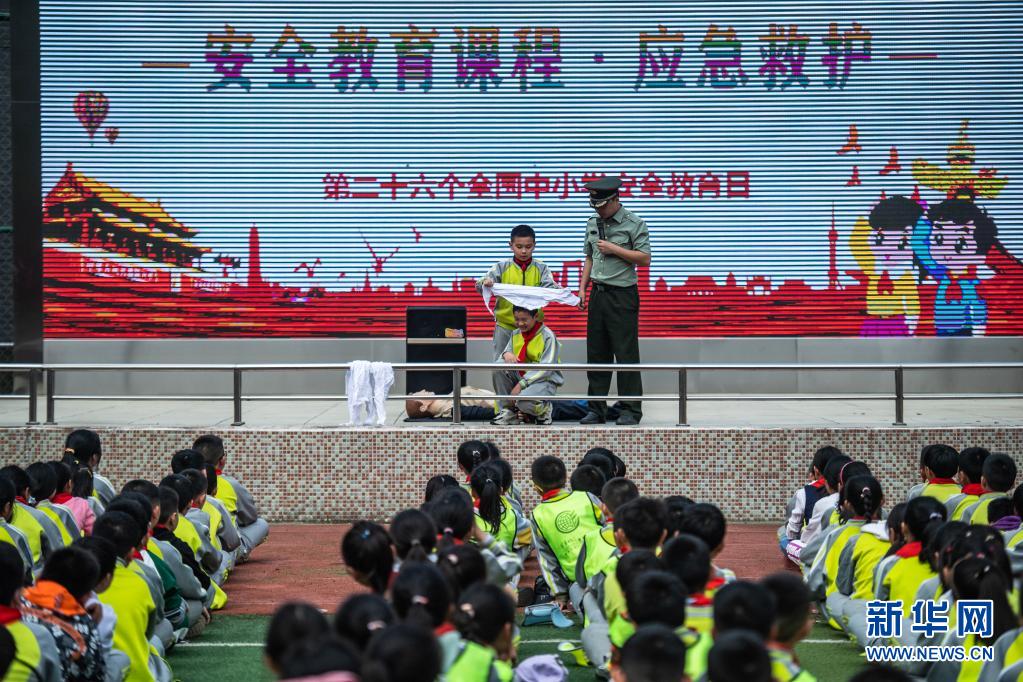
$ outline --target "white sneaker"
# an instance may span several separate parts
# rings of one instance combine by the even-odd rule
[[[519,420],[516,412],[509,408],[504,408],[490,423],[494,425],[509,425],[518,424]]]
[[[553,416],[553,410],[552,405],[547,405],[547,406],[542,415],[536,417],[536,421],[537,425],[551,425],[553,422],[552,414]]]

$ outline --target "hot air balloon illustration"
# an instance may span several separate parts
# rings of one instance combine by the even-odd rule
[[[101,126],[107,115],[109,107],[108,98],[103,93],[96,91],[82,91],[76,97],[74,103],[74,111],[78,119],[89,135],[91,140],[94,136],[96,130]]]
[[[111,145],[115,142],[119,135],[119,128],[115,127],[107,127],[104,132],[105,136]]]

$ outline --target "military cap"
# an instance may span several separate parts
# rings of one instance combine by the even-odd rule
[[[584,184],[584,188],[589,192],[590,198],[590,205],[594,207],[599,207],[617,195],[623,181],[617,177],[604,177]]]

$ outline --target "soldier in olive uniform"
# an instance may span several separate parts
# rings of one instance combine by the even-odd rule
[[[580,309],[588,309],[587,330],[587,363],[640,363],[638,324],[639,302],[636,266],[649,266],[651,259],[648,229],[643,220],[622,206],[619,200],[620,178],[604,178],[584,184],[589,193],[591,205],[597,214],[588,220],[584,250],[586,258],[580,281]],[[643,395],[640,372],[618,372],[618,395]],[[588,393],[592,396],[606,396],[609,391],[612,372],[588,372]],[[621,414],[616,423],[620,425],[637,425],[642,417],[641,401],[623,401]],[[590,400],[588,414],[581,420],[581,424],[597,424],[606,421],[606,401]],[[592,280],[592,293],[587,290]]]

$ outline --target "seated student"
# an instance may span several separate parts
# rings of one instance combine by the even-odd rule
[[[181,474],[172,474],[161,481],[160,486],[173,488],[179,497],[179,521],[173,533],[189,546],[205,572],[213,578],[221,563],[220,553],[213,548],[209,537],[208,528],[189,518],[188,514],[197,498],[205,489],[202,483],[196,478],[191,479]]]
[[[815,678],[803,669],[795,653],[795,646],[808,636],[813,628],[815,620],[812,610],[812,596],[809,590],[799,576],[787,572],[773,573],[759,581],[774,597],[775,609],[775,620],[771,638],[768,643],[769,656],[772,662],[773,679],[777,682],[815,682]]]
[[[628,628],[620,627],[611,632],[612,651],[610,665],[611,670],[621,661],[621,652],[637,631],[641,631],[646,625],[655,624],[669,627],[684,646],[694,646],[701,635],[684,627],[687,617],[685,587],[675,575],[655,568],[641,572],[631,579],[626,578],[626,597],[627,609],[619,623],[628,623]],[[624,561],[619,567],[625,566]]]
[[[428,503],[438,495],[446,488],[459,488],[461,486],[455,478],[446,474],[432,476],[427,482],[424,493],[424,503]]]
[[[624,616],[627,609],[623,595],[621,610],[610,624],[601,619],[598,613],[582,630],[581,645],[587,660],[597,667],[598,677],[609,668],[614,646],[621,647],[635,631],[635,625]],[[651,572],[663,570],[663,565],[655,553],[648,549],[635,549],[620,558],[615,567],[614,576],[618,584],[629,587],[641,576]]]
[[[1023,672],[1023,627],[1019,627],[1023,622],[1017,619],[1016,627],[1004,633],[997,639],[992,647],[992,659],[984,663],[978,678],[980,682],[994,682],[998,680],[1019,680]],[[1017,613],[1023,614],[1023,591],[1018,592]]]
[[[202,453],[194,449],[187,448],[178,451],[173,454],[171,460],[171,472],[178,475],[187,469],[204,470],[206,461]]]
[[[820,517],[820,530],[815,539],[800,548],[798,541],[792,541],[787,548],[790,558],[794,557],[805,573],[819,557],[820,552],[828,537],[832,533],[844,522],[843,512],[847,510],[844,506],[843,489],[846,481],[856,476],[871,475],[871,471],[865,463],[857,461],[851,461],[843,463],[837,473],[837,486],[838,496],[835,504]],[[836,456],[829,465],[836,461],[842,461]]]
[[[237,562],[237,558],[242,548],[241,536],[233,518],[222,501],[216,498],[216,493],[219,487],[219,478],[213,465],[206,464],[204,472],[207,483],[206,495],[202,509],[211,519],[212,539],[215,547],[221,551],[224,556],[221,568],[227,572],[233,570]]]
[[[475,519],[477,526],[491,535],[522,558],[523,554],[522,549],[531,545],[531,531],[525,518],[517,514],[509,499],[502,493],[502,471],[492,460],[482,464],[473,470],[470,480],[470,490],[475,508]],[[513,576],[510,581],[513,588],[518,584],[518,576]]]
[[[500,474],[500,482],[503,500],[511,509],[515,516],[516,532],[516,538],[512,545],[524,563],[532,551],[532,533],[529,521],[524,514],[521,493],[514,481],[514,475],[510,463],[500,458],[497,446],[490,442],[486,443],[491,452],[491,458],[487,463],[493,466]]]
[[[357,521],[344,535],[341,545],[342,560],[356,582],[371,589],[376,594],[383,595],[387,590],[391,580],[394,561],[391,537],[383,527],[378,524],[367,521]]]
[[[704,541],[710,549],[712,561],[724,550],[727,528],[725,517],[718,507],[709,503],[697,503],[688,507],[681,520],[680,529],[682,533],[693,535]],[[712,592],[718,588],[721,584],[735,580],[735,574],[731,570],[717,566],[712,563],[712,577],[708,584],[708,590]]]
[[[695,503],[691,498],[680,495],[670,495],[663,499],[668,515],[668,525],[667,527],[669,539],[682,533],[682,519],[687,509]]]
[[[264,663],[276,677],[281,675],[281,666],[287,651],[301,641],[309,640],[330,632],[330,625],[326,617],[320,609],[310,604],[302,602],[287,602],[276,609],[268,625],[263,652]]]
[[[471,542],[477,545],[487,565],[487,581],[494,585],[505,586],[522,571],[522,560],[506,546],[477,525],[471,497],[462,488],[445,491],[422,509],[431,517],[439,532],[437,546],[441,549],[460,542]]]
[[[164,552],[167,547],[174,549],[184,565],[201,587],[203,603],[207,604],[212,594],[210,587],[211,580],[209,576],[199,563],[191,547],[174,533],[181,516],[181,510],[185,505],[189,504],[187,500],[182,503],[176,489],[162,484],[159,488],[160,498],[160,513],[157,524],[153,528],[152,535]],[[191,581],[186,580],[184,584],[193,585]]]
[[[694,681],[706,673],[709,679],[714,679],[709,669],[710,657],[713,647],[733,633],[738,632],[752,633],[760,640],[762,649],[771,636],[775,619],[775,606],[772,594],[760,584],[744,581],[735,581],[724,586],[714,596],[714,624],[711,638],[705,635],[687,651],[687,672]],[[770,677],[770,661],[765,648],[763,657],[767,660],[768,680]]]
[[[853,460],[849,457],[844,455],[834,455],[828,460],[824,470],[825,490],[826,494],[815,502],[809,519],[798,540],[792,540],[786,545],[786,550],[790,558],[797,564],[801,562],[807,565],[812,562],[812,558],[819,546],[825,524],[825,517],[829,517],[833,512],[838,502],[839,490],[839,482],[842,469]],[[808,555],[809,560],[802,559],[803,552]]]
[[[1005,497],[993,499],[988,506],[988,522],[991,527],[1003,533],[1004,537],[1010,535],[1019,529],[1021,524],[1021,517],[1015,514],[1014,503],[1013,498]]]
[[[57,476],[54,470],[49,464],[42,462],[36,462],[27,467],[26,472],[32,482],[31,494],[35,501],[34,506],[51,518],[58,527],[62,537],[63,546],[67,546],[77,539],[82,536],[72,513],[67,507],[55,503],[51,500],[57,492]]]
[[[905,543],[905,539],[902,533],[902,524],[907,503],[901,502],[892,507],[885,521],[885,527],[888,537],[889,546],[885,555],[875,568],[874,574],[873,593],[877,594],[883,578],[891,567],[899,558],[896,553]]]
[[[833,456],[842,455],[840,450],[833,446],[825,446],[818,449],[814,455],[809,470],[813,481],[795,491],[786,507],[786,523],[779,527],[777,533],[783,555],[790,540],[799,540],[811,517],[816,502],[827,494],[824,473],[827,464]]]
[[[569,485],[572,490],[588,492],[599,499],[603,487],[607,480],[601,470],[592,465],[579,465],[571,474]]]
[[[469,486],[469,482],[472,471],[481,464],[491,459],[491,452],[486,443],[478,440],[469,440],[460,444],[456,452],[457,464],[460,472],[464,477],[465,485],[463,486],[468,492]]]
[[[981,484],[984,491],[978,501],[966,508],[960,519],[973,525],[986,525],[988,521],[987,507],[994,498],[1007,497],[1015,482],[1017,472],[1017,468],[1013,459],[1004,453],[993,453],[984,460],[981,478]]]
[[[582,599],[590,578],[600,571],[617,548],[614,535],[613,519],[616,511],[624,504],[640,496],[636,484],[626,478],[613,478],[603,486],[600,496],[602,512],[606,526],[589,531],[583,538],[576,564],[574,581],[570,587],[570,598],[575,609],[580,612]]]
[[[1023,540],[1023,521],[1021,521],[1021,525],[1015,530],[1003,530],[1001,531],[1005,539],[1005,545],[1007,550],[1011,551],[1015,554],[1019,554],[1023,547],[1019,547]],[[1011,516],[1023,519],[1023,483],[1015,489],[1011,499],[1012,507]],[[989,506],[989,518],[992,511]],[[1023,559],[1023,555],[1019,558]]]
[[[63,678],[60,655],[53,637],[46,628],[38,624],[25,621],[18,609],[20,593],[27,568],[19,552],[9,544],[0,542],[0,628],[10,635],[14,650],[11,665],[2,679],[13,682],[60,682]]]
[[[461,637],[450,621],[452,598],[447,580],[436,566],[426,563],[406,565],[395,579],[392,588],[392,601],[395,612],[401,621],[433,632],[441,648],[442,672],[448,673],[464,647]]]
[[[242,551],[238,561],[244,561],[254,548],[263,543],[268,536],[269,526],[265,519],[259,517],[256,502],[247,489],[235,478],[224,473],[227,458],[225,453],[222,438],[210,434],[198,437],[192,447],[202,453],[207,464],[215,466],[218,479],[217,498],[222,501],[235,522],[242,540]]]
[[[920,474],[923,482],[911,488],[907,496],[907,501],[918,496],[931,496],[943,503],[962,493],[960,485],[956,482],[955,478],[958,471],[959,454],[953,447],[943,444],[931,444],[922,449],[920,461]]]
[[[186,517],[199,533],[204,557],[201,561],[205,566],[207,559],[211,564],[215,559],[216,563],[210,571],[211,578],[220,586],[226,581],[228,568],[232,566],[228,552],[222,551],[217,534],[224,520],[220,515],[218,510],[206,504],[208,482],[204,473],[196,469],[185,469],[179,473],[189,480],[192,485],[193,495],[190,507],[186,513]],[[214,514],[217,521],[215,526],[209,512]]]
[[[602,528],[604,521],[599,500],[588,493],[564,490],[567,478],[564,462],[554,456],[541,456],[532,462],[531,475],[534,486],[541,495],[541,502],[533,508],[531,516],[532,536],[542,574],[555,599],[563,606],[567,603],[569,586],[575,578],[575,565],[585,536],[590,532]]]
[[[772,665],[763,638],[754,632],[740,629],[729,632],[715,639],[714,644],[708,655],[706,678],[708,682],[770,682],[772,678]]]
[[[31,548],[28,540],[24,534],[10,523],[12,518],[15,501],[15,492],[14,487],[7,479],[0,479],[0,542],[14,548],[18,552],[26,571],[21,577],[31,583],[33,559]]]
[[[685,645],[671,628],[656,624],[641,626],[621,650],[619,662],[611,668],[611,679],[615,682],[682,682],[687,679],[685,673],[687,652]]]
[[[437,560],[434,554],[438,534],[435,525],[430,517],[419,509],[406,509],[395,515],[391,521],[389,531],[394,545],[396,560],[393,571],[397,573],[406,562],[420,562]]]
[[[457,599],[465,589],[477,583],[485,582],[487,574],[486,563],[478,548],[471,545],[453,545],[443,549],[439,550],[437,554],[437,565],[448,582],[453,599]]]
[[[94,497],[94,476],[88,468],[83,466],[73,473],[71,484],[72,501],[76,504],[69,506],[74,513],[76,505],[82,509],[81,528],[85,536],[91,535],[93,524],[98,513],[102,513],[102,508],[99,504],[98,498]],[[99,512],[95,511],[98,506]],[[78,520],[78,513],[75,511]]]
[[[63,546],[63,539],[56,523],[47,515],[29,505],[31,482],[24,470],[15,465],[9,465],[0,469],[0,479],[6,479],[14,485],[15,497],[10,524],[22,532],[29,544],[33,559],[32,571],[35,575],[41,570],[46,559],[57,549]]]
[[[555,395],[559,386],[564,383],[563,375],[557,371],[544,370],[530,371],[524,369],[520,371],[510,370],[494,373],[494,387],[498,394],[517,396],[512,400],[500,400],[502,410],[490,423],[498,425],[519,424],[525,417],[534,418],[537,424],[548,425],[553,422],[552,403],[542,398]],[[504,363],[517,364],[539,364],[550,365],[560,363],[560,343],[554,334],[537,316],[539,311],[514,306],[513,310],[516,328],[501,356]]]
[[[936,574],[929,562],[924,547],[945,521],[946,510],[943,504],[935,498],[928,496],[919,496],[911,500],[907,505],[902,525],[902,532],[906,542],[895,554],[900,558],[893,563],[881,582],[880,588],[875,596],[879,600],[902,601],[904,618],[909,612],[908,605],[912,605],[918,590],[922,583]]]
[[[685,627],[699,634],[709,634],[713,626],[712,594],[706,589],[711,573],[711,561],[709,549],[701,539],[691,535],[681,534],[670,539],[664,544],[661,559],[666,569],[678,577],[685,587],[688,596],[687,601]]]
[[[128,513],[116,511],[107,511],[97,519],[94,528],[94,536],[106,540],[112,544],[117,558],[117,564],[111,584],[107,589],[98,595],[99,600],[113,609],[117,616],[113,644],[115,649],[124,653],[128,659],[128,667],[124,679],[129,682],[156,680],[150,668],[150,653],[149,638],[154,633],[157,623],[157,608],[146,580],[129,568],[140,537],[144,533]]]
[[[959,471],[956,476],[956,481],[961,487],[961,493],[948,499],[946,505],[949,520],[959,520],[967,508],[977,502],[984,491],[981,482],[983,463],[990,453],[987,449],[978,447],[963,448],[959,453],[958,460]]]
[[[95,518],[95,514],[86,499],[72,494],[72,480],[75,473],[70,466],[62,462],[54,461],[46,463],[53,469],[56,479],[55,493],[52,499],[53,503],[64,507],[70,511],[73,516],[76,525],[82,535],[91,535],[91,528]]]
[[[100,567],[98,561],[87,550],[73,546],[56,551],[47,562],[35,585],[22,590],[20,609],[24,622],[40,624],[52,635],[61,659],[61,666],[68,679],[83,680],[103,680],[105,675],[105,660],[97,624],[84,607],[84,603],[100,581]]]
[[[516,658],[513,634],[515,619],[515,604],[509,595],[499,587],[489,584],[478,584],[467,589],[459,598],[452,613],[452,620],[463,638],[461,649],[445,676],[446,682],[488,682],[495,679],[504,682],[511,682],[513,675],[511,664]]]
[[[340,639],[330,631],[298,640],[284,652],[280,665],[280,679],[310,682],[359,682],[358,672],[361,666],[359,654],[350,643]]]
[[[97,595],[105,591],[112,582],[117,563],[113,546],[108,541],[92,536],[75,541],[74,546],[87,552],[96,560],[99,566],[99,579],[94,589],[81,603],[96,623],[106,670],[116,678],[129,667],[129,661],[126,655],[113,649],[113,637],[116,626],[116,614],[111,607],[99,601]]]
[[[334,633],[353,644],[360,652],[364,652],[372,637],[377,633],[397,623],[397,617],[389,602],[377,594],[358,594],[350,597],[341,604],[336,612],[333,622]]]
[[[374,636],[367,648],[362,667],[362,682],[432,682],[440,678],[441,664],[441,655],[436,641],[429,632],[413,626],[398,624],[387,629]]]
[[[509,501],[518,514],[522,516],[523,508],[521,497],[521,493],[514,481],[514,475],[510,463],[498,456],[492,455],[489,462],[499,469],[501,473],[501,485],[503,494]],[[488,442],[488,448],[493,452],[499,452],[496,445]]]
[[[64,453],[65,457],[72,456],[83,466],[88,467],[93,474],[94,484],[94,494],[103,508],[116,494],[116,490],[109,480],[98,471],[102,457],[101,439],[94,431],[84,429],[73,430],[66,438]],[[98,510],[94,506],[94,511]]]

